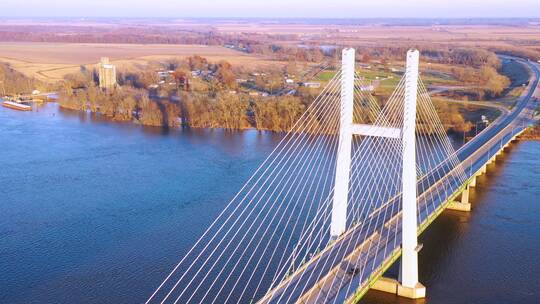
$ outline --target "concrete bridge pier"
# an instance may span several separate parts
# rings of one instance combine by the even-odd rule
[[[477,177],[475,176],[474,175],[469,184],[469,187],[476,187]]]
[[[449,210],[468,212],[472,211],[471,210],[471,205],[469,201],[469,195],[471,184],[468,184],[461,194],[461,200],[459,201],[454,201],[449,204],[447,208]],[[474,177],[474,182],[476,186],[476,177]]]
[[[480,175],[488,173],[487,172],[487,164],[486,164],[482,166],[480,170]]]

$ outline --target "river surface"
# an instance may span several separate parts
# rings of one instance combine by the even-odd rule
[[[221,130],[165,130],[103,120],[89,115],[58,110],[56,104],[49,104],[33,112],[21,112],[0,108],[0,279],[0,303],[143,303],[173,266],[192,245],[279,141],[280,136],[273,133],[252,131],[232,132]],[[540,288],[540,269],[536,255],[540,250],[540,142],[524,142],[514,146],[489,170],[488,175],[479,179],[478,186],[471,195],[474,211],[469,214],[445,212],[422,237],[424,248],[420,255],[420,278],[427,287],[428,303],[531,303],[537,301]],[[370,292],[364,303],[408,303],[391,296]]]

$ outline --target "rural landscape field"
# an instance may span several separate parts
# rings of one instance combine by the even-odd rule
[[[242,54],[220,46],[192,45],[130,44],[117,44],[107,43],[103,44],[91,43],[45,43],[23,42],[5,42],[0,44],[0,60],[9,64],[16,70],[26,75],[48,83],[53,83],[63,80],[64,76],[78,71],[81,66],[94,67],[99,60],[99,56],[108,57],[121,68],[128,69],[146,65],[150,62],[169,59],[184,59],[190,56],[197,55],[203,56],[213,61],[225,60],[238,65],[262,65],[271,64],[263,58]]]
[[[517,27],[511,24],[491,25],[391,25],[369,24],[365,25],[303,24],[299,21],[292,23],[285,21],[280,24],[259,21],[229,22],[216,22],[205,24],[195,21],[176,21],[173,25],[167,25],[167,29],[187,29],[198,31],[212,30],[225,36],[241,37],[245,35],[283,45],[315,44],[342,45],[351,44],[364,46],[411,45],[428,44],[432,46],[449,47],[472,47],[519,52],[538,57],[540,53],[538,41],[540,34],[540,25],[528,25],[524,27]],[[85,36],[80,39],[89,41],[87,43],[63,42],[35,42],[29,41],[1,43],[0,58],[25,74],[46,81],[57,81],[67,74],[74,72],[82,65],[94,65],[98,60],[97,56],[109,57],[120,65],[144,64],[153,61],[170,58],[184,58],[194,55],[206,56],[213,61],[226,60],[236,64],[262,65],[273,58],[244,54],[226,48],[218,44],[205,45],[165,44],[148,44],[96,43],[100,39]],[[9,21],[4,21],[4,35],[9,35],[9,29],[14,30],[18,27],[37,27],[40,25],[28,25],[17,22],[13,25],[9,25]],[[106,35],[109,31],[102,29],[108,24],[83,23],[78,26],[84,29],[94,26]],[[53,40],[75,40],[56,32]],[[58,27],[44,23],[45,31],[50,25],[50,32],[55,31]],[[124,30],[128,30],[132,25],[126,24]],[[20,39],[23,40],[41,40],[38,36],[34,39]],[[163,26],[156,23],[156,28]],[[77,27],[69,29],[77,31]]]
[[[10,92],[17,94],[28,93],[34,89],[66,93],[58,89],[67,80],[72,82],[72,88],[88,87],[88,72],[95,71],[101,57],[107,57],[129,83],[120,94],[122,99],[129,95],[142,96],[140,92],[127,93],[127,89],[146,90],[152,86],[151,96],[159,96],[167,111],[155,114],[158,105],[146,102],[147,119],[136,118],[140,123],[154,125],[177,125],[176,115],[181,115],[181,122],[194,126],[236,128],[254,127],[259,129],[286,130],[295,119],[284,122],[267,110],[260,109],[266,116],[251,122],[251,118],[231,119],[236,114],[223,113],[213,118],[195,104],[188,106],[168,102],[162,98],[178,96],[182,102],[204,98],[209,90],[214,90],[213,80],[218,80],[219,91],[210,94],[225,102],[232,97],[229,92],[235,92],[233,99],[242,99],[232,107],[245,108],[249,99],[259,100],[264,96],[289,107],[290,117],[299,117],[303,108],[320,88],[295,90],[293,83],[314,82],[323,84],[331,78],[339,60],[338,53],[340,46],[351,45],[357,48],[360,72],[381,96],[388,96],[396,85],[404,64],[403,51],[411,47],[421,49],[425,55],[421,67],[426,74],[426,81],[438,98],[492,102],[485,106],[487,115],[492,118],[497,115],[497,106],[511,107],[514,99],[522,93],[521,85],[527,81],[526,77],[513,77],[524,67],[514,62],[499,60],[494,53],[540,58],[539,40],[540,26],[533,22],[523,24],[522,20],[509,20],[495,24],[484,21],[468,24],[464,21],[445,21],[435,24],[429,21],[403,23],[384,20],[353,22],[342,20],[281,20],[275,23],[268,20],[189,20],[151,20],[137,21],[112,19],[96,21],[42,21],[6,20],[1,25],[0,62],[36,83],[26,87],[26,92]],[[478,111],[465,111],[465,105],[439,102],[447,127],[459,132],[472,130],[470,120],[479,120]],[[200,78],[186,75],[195,71],[193,57],[201,57],[204,64],[226,64],[228,70],[215,79],[213,74]],[[167,70],[177,70],[175,82],[184,77],[191,78],[192,90],[178,89],[179,83],[169,87],[170,81],[149,74]],[[98,110],[95,106],[89,108],[118,120],[132,120],[131,112],[120,105],[109,105],[109,110]],[[80,109],[89,106],[63,100],[62,107]],[[477,103],[466,106],[471,109],[478,107]],[[73,98],[77,98],[77,93],[67,93]]]

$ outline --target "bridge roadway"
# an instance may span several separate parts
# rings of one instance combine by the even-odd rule
[[[301,267],[262,298],[258,303],[320,303],[331,302],[335,303],[354,302],[363,296],[401,254],[400,244],[401,234],[399,199],[393,199],[370,214],[365,223],[387,220],[385,225],[359,225],[352,227],[343,235]],[[463,184],[447,187],[454,179],[456,171],[446,172],[443,178],[418,195],[419,209],[419,234],[424,231],[451,202],[463,191],[477,171],[481,170],[484,165],[529,124],[535,107],[534,94],[539,82],[540,71],[535,64],[518,59],[530,68],[532,76],[529,86],[512,112],[503,114],[487,128],[456,152],[469,180]],[[426,206],[429,197],[442,191],[453,191],[443,196],[450,199],[443,201],[436,201],[436,205]],[[361,244],[350,246],[357,240],[366,240]],[[356,267],[354,272],[348,271]]]

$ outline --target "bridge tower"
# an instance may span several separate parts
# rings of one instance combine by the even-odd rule
[[[419,50],[409,50],[407,54],[404,107],[404,115],[403,128],[399,129],[372,125],[354,124],[353,119],[355,68],[355,50],[351,48],[342,50],[342,72],[340,118],[339,143],[336,167],[331,226],[331,238],[335,239],[346,231],[347,208],[350,177],[352,140],[354,135],[402,139],[402,248],[401,281],[394,290],[401,296],[411,298],[420,298],[425,297],[425,287],[418,282],[418,253],[417,232],[418,228],[417,217],[417,195],[416,148],[416,115],[419,68]]]
[[[338,151],[335,176],[335,184],[331,224],[331,236],[334,240],[346,230],[347,207],[350,175],[352,139],[354,92],[355,70],[355,50],[352,48],[345,48],[342,52],[342,67],[340,117],[340,125]]]
[[[417,183],[416,160],[416,116],[418,88],[419,66],[419,50],[408,50],[407,55],[405,82],[404,118],[402,136],[402,234],[401,285],[398,286],[398,294],[412,298],[421,298],[425,297],[425,287],[420,284],[418,280],[418,253],[419,249],[417,241],[418,222],[417,217]]]

